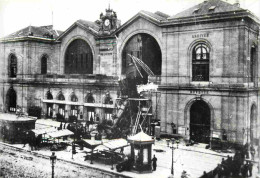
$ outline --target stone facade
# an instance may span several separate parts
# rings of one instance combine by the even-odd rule
[[[98,117],[105,118],[107,109],[112,109],[117,97],[119,88],[118,80],[128,77],[123,71],[125,57],[123,53],[128,42],[135,36],[145,34],[156,41],[158,47],[151,49],[145,48],[145,42],[140,50],[161,50],[161,64],[160,68],[161,74],[149,76],[149,81],[158,84],[159,88],[157,92],[152,92],[150,96],[153,102],[154,119],[160,120],[161,133],[173,134],[173,123],[177,130],[176,134],[200,141],[205,142],[213,137],[238,143],[257,142],[259,134],[257,131],[259,123],[258,115],[259,107],[258,95],[259,85],[259,60],[260,54],[259,45],[259,19],[249,12],[234,5],[218,0],[210,0],[202,3],[190,9],[171,17],[160,12],[153,13],[142,11],[121,26],[106,26],[103,22],[108,18],[103,15],[99,22],[93,23],[80,20],[76,22],[64,32],[53,38],[38,38],[28,35],[22,38],[4,38],[0,44],[1,87],[0,110],[8,112],[7,93],[11,85],[17,94],[17,103],[25,112],[29,106],[39,106],[43,108],[43,114],[47,115],[49,103],[54,113],[58,113],[60,105],[65,105],[64,112],[70,112],[73,106],[77,106],[79,119],[88,120],[89,116],[88,109],[91,113],[93,108]],[[79,39],[84,40],[90,47],[93,59],[93,74],[65,74],[65,67],[66,50],[71,43]],[[11,53],[17,57],[17,74],[15,78],[9,78],[8,63]],[[47,55],[47,74],[41,74],[41,59],[43,55]],[[197,51],[198,47],[208,52],[201,52],[201,56],[205,61],[197,60]],[[114,103],[105,104],[105,97],[109,94]],[[94,97],[95,103],[86,102],[89,95]],[[65,101],[58,100],[58,96],[61,92],[65,96]],[[75,103],[69,100],[74,93],[78,99]],[[48,91],[52,94],[53,100],[46,99]],[[204,138],[196,138],[200,131]],[[193,108],[201,108],[201,114]],[[201,123],[200,118],[207,120]],[[148,63],[149,68],[153,63]]]

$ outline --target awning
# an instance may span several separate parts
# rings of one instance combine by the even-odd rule
[[[120,138],[122,139],[117,139],[111,140],[105,143],[104,144],[97,147],[96,148],[95,150],[101,151],[108,150],[114,150],[124,147],[128,146],[127,140]]]
[[[100,145],[96,147],[95,150],[96,151],[100,152],[103,151],[108,151],[109,149],[109,148],[103,145]]]
[[[142,131],[137,134],[129,137],[128,138],[128,142],[133,143],[145,144],[150,143],[154,143],[154,139],[152,139],[152,137],[146,134]]]
[[[50,137],[54,138],[67,136],[74,135],[74,133],[67,129],[62,129],[64,130],[57,130],[54,132],[47,133]]]
[[[95,147],[102,144],[102,141],[100,140],[96,140],[86,139],[82,139],[82,141],[83,141],[93,149]]]
[[[35,133],[35,135],[45,134],[57,131],[58,130],[53,127],[49,127],[47,128],[36,129],[30,130]]]

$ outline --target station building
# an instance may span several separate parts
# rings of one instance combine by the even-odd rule
[[[175,15],[171,16],[158,11],[154,13],[146,11],[141,11],[122,25],[115,12],[111,8],[106,9],[105,14],[101,13],[99,19],[94,22],[78,20],[63,32],[57,31],[51,26],[27,27],[1,39],[0,48],[1,87],[0,94],[0,108],[2,112],[16,112],[17,104],[25,111],[32,106],[40,106],[44,115],[48,118],[55,117],[58,113],[66,118],[73,115],[82,121],[93,119],[98,122],[101,118],[110,119],[116,100],[119,95],[119,80],[126,78],[137,78],[141,84],[152,82],[158,85],[158,91],[152,93],[151,98],[153,102],[153,115],[154,119],[160,120],[160,133],[179,134],[198,142],[208,143],[212,137],[243,144],[248,143],[258,144],[259,128],[259,121],[258,117],[259,107],[258,95],[259,91],[259,19],[249,11],[241,8],[238,3],[232,4],[219,0],[207,0],[199,4]],[[138,69],[130,58],[129,54],[141,59],[153,72],[155,76],[149,76],[142,69]]]

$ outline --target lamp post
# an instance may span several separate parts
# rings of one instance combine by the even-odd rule
[[[56,158],[57,160],[55,153],[56,152],[52,152],[52,155],[50,157],[50,161],[52,165],[52,178],[54,178],[54,165],[56,162]]]
[[[112,165],[111,170],[113,170],[114,169],[113,164],[113,153],[112,151],[111,157],[111,161]]]
[[[178,149],[179,140],[174,141],[176,140],[172,138],[171,140],[172,142],[172,147],[170,147],[172,150],[172,160],[171,173],[172,177],[174,177],[174,151],[175,147],[174,149],[174,144],[176,141],[177,147],[176,149]]]
[[[173,147],[174,143],[175,140],[173,138],[171,139],[172,143],[172,148],[171,146],[172,152],[172,160],[171,173],[173,177],[174,175],[174,145]]]

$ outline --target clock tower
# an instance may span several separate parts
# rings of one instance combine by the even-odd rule
[[[109,7],[107,10],[106,8],[106,13],[104,16],[102,12],[100,15],[100,21],[99,19],[100,27],[100,32],[98,32],[105,35],[109,35],[119,27],[121,22],[117,19],[117,15],[115,11],[114,11]]]

